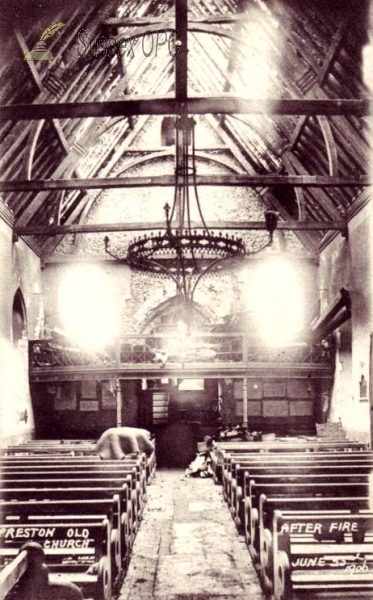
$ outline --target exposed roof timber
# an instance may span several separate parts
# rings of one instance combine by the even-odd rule
[[[116,149],[109,162],[105,161],[104,169],[100,171],[100,176],[108,177],[112,170],[121,158],[127,149],[134,141],[141,130],[149,119],[149,115],[142,115],[137,119],[134,127],[125,138],[124,142],[117,146],[116,144]],[[82,217],[87,215],[90,208],[96,196],[91,194],[87,194],[78,205],[77,204],[65,219],[65,225],[72,224],[82,219]],[[60,242],[63,236],[56,236],[47,240],[43,245],[43,253],[46,256],[53,252]],[[171,74],[161,83],[161,91],[165,93],[169,91],[174,82],[174,78]],[[28,223],[22,222],[23,226]],[[159,87],[159,79],[157,82]],[[74,193],[70,196],[74,197]],[[36,196],[41,196],[41,193]]]
[[[258,192],[265,203],[270,209],[274,209],[278,211],[280,215],[285,222],[290,222],[292,219],[288,212],[278,200],[277,198],[270,188],[263,188]],[[311,232],[295,230],[295,234],[298,238],[301,243],[307,250],[311,255],[315,262],[318,262],[318,252],[317,245],[314,240]]]
[[[335,207],[327,194],[321,189],[315,189],[312,193],[317,200],[320,207],[321,206],[325,214],[328,215],[328,218],[335,219],[339,219],[340,213]],[[308,174],[306,169],[293,153],[286,152],[287,157],[295,172],[296,172],[301,176],[307,176]]]
[[[346,187],[364,187],[373,185],[373,177],[368,175],[356,177],[335,177],[320,175],[254,175],[234,174],[230,175],[214,174],[196,176],[196,182],[198,186],[221,186],[266,187],[291,186],[304,188],[315,187],[341,188]],[[175,185],[175,178],[172,174],[162,176],[114,177],[103,178],[71,179],[22,180],[14,181],[0,181],[0,192],[21,192],[73,189],[94,189],[152,187],[169,187]]]
[[[305,220],[305,213],[306,203],[305,196],[303,188],[297,186],[294,190],[298,206],[298,216],[299,220]],[[282,162],[284,166],[289,174],[294,175],[294,169],[292,163],[288,159],[286,151],[282,156]]]
[[[44,90],[44,86],[38,71],[33,61],[26,61],[33,80],[39,91],[41,94]],[[69,146],[66,139],[61,127],[57,121],[52,121],[57,135],[61,145],[65,152],[68,153],[69,151]],[[14,33],[21,50],[24,55],[28,52],[28,47],[25,41],[24,37],[19,29],[15,27]]]
[[[141,27],[154,25],[160,28],[160,26],[165,24],[165,19],[162,17],[127,18],[118,18],[114,17],[103,20],[103,25],[107,25],[117,27]],[[206,16],[200,17],[192,16],[189,20],[189,24],[197,23],[216,24],[227,24],[244,21],[252,22],[254,20],[252,15],[242,12],[244,13],[238,13],[227,16],[222,15],[216,16]]]
[[[32,169],[35,152],[40,133],[46,121],[39,121],[32,124],[31,132],[30,130],[25,154],[26,154],[24,162],[24,172],[26,180],[30,180],[32,176]]]
[[[115,148],[114,152],[107,161],[107,154],[103,154],[95,166],[95,170],[90,173],[91,177],[99,172],[101,178],[108,177],[122,157],[123,154],[136,138],[139,133],[150,117],[146,115],[139,117],[129,133],[123,141],[117,140],[112,140],[112,144]],[[79,217],[80,220],[86,216],[92,204],[96,198],[98,194],[86,194],[79,204],[70,212],[64,224],[75,223]],[[169,76],[162,84],[163,91],[170,91],[173,80]],[[60,241],[55,237],[50,245],[49,251],[52,251]],[[76,194],[72,194],[70,198],[70,203],[76,202]]]
[[[347,19],[345,17],[339,24],[336,32],[333,38],[327,55],[318,73],[317,82],[321,88],[324,84],[337,55],[344,36],[347,23]],[[302,132],[307,120],[307,116],[304,115],[299,119],[290,143],[291,148],[294,148]]]
[[[370,187],[365,189],[358,195],[353,204],[348,207],[345,218],[348,222],[369,204],[372,200],[372,191]],[[328,231],[319,243],[318,248],[319,252],[323,251],[335,238],[339,234],[334,231]]]
[[[26,63],[33,80],[39,91],[39,92],[43,92],[44,88],[39,72],[33,60],[27,60]],[[29,49],[24,37],[19,28],[18,27],[13,29],[15,37],[22,53],[24,55],[28,54]]]
[[[303,114],[298,120],[291,137],[289,145],[289,150],[293,150],[297,143],[302,133],[307,121],[307,116]]]
[[[338,164],[338,154],[337,147],[329,121],[326,116],[320,115],[317,117],[324,140],[328,157],[329,173],[332,176],[337,176],[339,171]]]
[[[236,62],[240,44],[237,40],[231,40],[231,44],[229,52],[227,70],[227,74],[230,76],[232,75],[236,67]],[[238,37],[241,37],[240,33],[241,34],[244,22],[243,20],[234,23],[234,30]],[[230,77],[226,77],[226,83],[225,81],[224,91],[227,92],[231,88],[230,81]],[[242,0],[240,0],[240,4],[242,7]]]
[[[14,228],[15,223],[15,219],[13,213],[0,197],[0,220],[7,224],[9,227],[13,229],[13,240],[17,239],[17,235]],[[42,253],[42,249],[34,237],[27,236],[23,236],[23,240],[31,249],[37,256],[41,257]]]
[[[147,223],[143,222],[125,223],[95,224],[85,224],[53,226],[33,226],[19,227],[15,226],[16,233],[20,236],[28,235],[39,236],[51,236],[65,234],[75,234],[109,232],[140,231],[166,231],[165,222],[151,222]],[[346,223],[340,219],[340,221],[318,222],[294,221],[279,221],[277,228],[280,231],[313,231],[317,230],[324,231],[345,231],[346,227]],[[257,221],[218,221],[216,222],[209,222],[208,226],[210,230],[235,230],[233,231],[267,230],[266,222]],[[197,229],[205,229],[203,222],[192,222],[191,227]]]
[[[175,0],[175,23],[178,34],[176,43],[180,45],[174,50],[176,51],[175,62],[175,96],[180,101],[185,101],[188,95],[187,64],[188,45],[187,34],[188,12],[187,2],[184,0]]]
[[[163,145],[146,147],[145,145],[142,146],[132,145],[123,150],[122,155],[127,154],[142,154],[146,153],[148,154],[161,152],[166,150],[170,151],[170,148],[175,148],[175,146]],[[224,152],[228,151],[227,145],[222,144],[213,144],[215,145],[202,146],[196,146],[196,152],[204,153],[207,152]]]
[[[119,35],[111,36],[111,41],[116,40],[117,44],[121,44],[120,49],[125,48],[124,41],[134,40],[150,33],[167,32],[167,31],[174,32],[175,30],[175,24],[171,20],[163,23],[160,25],[151,25],[128,32],[126,35]],[[194,24],[189,22],[187,28],[187,32],[202,33],[229,38],[239,43],[239,44],[249,46],[247,38],[241,37],[234,31],[227,29],[222,29],[209,24],[196,23]],[[109,42],[104,42],[103,40],[102,48],[109,47]],[[180,40],[181,36],[179,35],[178,39]]]
[[[175,148],[174,147],[167,147],[157,153],[153,152],[153,153],[137,156],[128,161],[117,175],[117,177],[122,177],[124,173],[125,173],[132,168],[151,161],[163,158],[175,157]],[[196,151],[194,155],[196,159],[200,159],[223,166],[232,171],[239,173],[239,170],[233,168],[231,163],[225,157],[217,156],[204,152]]]
[[[109,162],[105,162],[105,167],[101,170],[100,174],[104,175],[104,181],[106,181],[108,175],[112,170],[120,159],[125,149],[132,144],[139,132],[149,119],[149,116],[140,116],[133,129],[129,133],[123,142],[118,145],[114,153],[110,158]],[[92,203],[92,196],[87,193],[85,198],[73,208],[65,222],[66,225],[75,223],[79,219],[81,219],[82,215],[87,213]],[[43,252],[45,256],[53,252],[60,242],[63,236],[56,236],[53,238],[49,238],[43,246]],[[101,168],[101,163],[96,166]],[[75,200],[75,197],[73,193],[72,195]],[[23,222],[24,225],[27,224]]]
[[[340,49],[343,40],[345,36],[345,30],[348,23],[348,18],[344,17],[340,22],[331,42],[327,55],[324,61],[318,74],[318,84],[322,87],[325,82],[331,68]]]
[[[180,114],[185,111],[191,114],[260,114],[283,115],[301,115],[370,116],[373,112],[373,99],[249,99],[230,94],[223,94],[216,97],[188,97],[184,102],[168,96],[160,97],[137,97],[131,100],[100,102],[86,102],[4,105],[0,106],[0,121],[13,120],[28,120],[100,117],[107,116],[154,115],[161,115]]]

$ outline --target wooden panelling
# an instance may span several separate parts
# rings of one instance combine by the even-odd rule
[[[266,397],[274,397],[272,398],[281,397],[286,397],[286,386],[285,382],[264,382],[263,385],[263,396]]]
[[[260,380],[252,382],[251,380],[250,380],[247,387],[248,391],[248,398],[251,399],[261,399],[263,396],[263,382]]]
[[[248,404],[248,413],[249,417],[252,416],[261,416],[262,414],[262,405],[261,401],[249,401]],[[237,401],[236,406],[236,416],[242,417],[243,415],[243,401],[241,400],[242,401]]]
[[[153,424],[155,425],[168,422],[168,407],[169,399],[168,392],[153,392]]]
[[[287,381],[287,397],[292,398],[309,398],[315,396],[314,383],[312,380],[298,379],[292,379]]]
[[[263,401],[263,417],[279,417],[288,416],[289,412],[288,407],[288,400],[279,400],[277,401]]]
[[[289,412],[290,416],[312,416],[314,412],[314,405],[312,400],[301,400],[295,401],[290,400],[289,403]]]

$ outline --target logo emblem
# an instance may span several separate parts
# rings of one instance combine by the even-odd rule
[[[53,36],[58,30],[65,26],[65,23],[59,22],[48,27],[44,30],[39,39],[36,43],[33,49],[25,54],[24,60],[33,61],[52,61],[54,57],[51,51],[47,48],[46,44],[46,40]]]

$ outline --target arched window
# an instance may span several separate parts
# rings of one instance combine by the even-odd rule
[[[24,300],[23,295],[20,289],[18,289],[15,294],[13,302],[12,313],[12,323],[13,343],[16,348],[19,341],[22,337],[23,331],[25,331],[27,327],[27,322],[26,309]]]

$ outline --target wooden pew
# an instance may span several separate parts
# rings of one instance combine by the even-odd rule
[[[261,580],[267,593],[272,591],[274,578],[272,536],[268,522],[276,507],[301,511],[302,514],[311,508],[321,511],[328,509],[346,513],[350,510],[366,509],[369,505],[369,478],[372,468],[373,453],[362,450],[356,451],[335,450],[324,452],[305,451],[291,453],[287,450],[282,453],[267,453],[237,450],[222,452],[224,477],[223,482],[226,499],[230,504],[234,515],[238,515],[240,498],[245,495],[243,506],[245,529],[245,536],[254,560],[260,559]],[[244,477],[244,491],[242,495],[242,477]],[[268,494],[259,493],[265,489]],[[259,507],[256,506],[259,495]],[[248,495],[247,485],[250,491]],[[242,520],[242,508],[240,514]],[[341,496],[342,490],[345,495]]]
[[[10,446],[4,449],[0,449],[0,455],[9,456],[19,456],[23,457],[30,456],[34,454],[40,456],[57,454],[63,456],[66,454],[76,456],[97,456],[96,451],[96,442],[92,440],[83,440],[79,439],[67,440],[62,440],[46,439],[44,440],[31,440],[21,444]],[[147,459],[148,483],[154,477],[155,469],[155,451]]]
[[[44,473],[50,472],[52,477],[66,477],[66,474],[74,473],[74,478],[80,478],[84,477],[93,478],[95,472],[98,477],[108,476],[109,471],[115,471],[118,475],[123,472],[123,478],[130,474],[135,475],[133,469],[136,469],[136,485],[133,486],[136,492],[134,499],[136,512],[137,517],[141,516],[146,498],[146,472],[145,455],[141,455],[132,459],[126,459],[119,461],[91,461],[85,462],[85,460],[74,458],[66,462],[57,460],[55,461],[44,461],[42,465],[37,463],[19,462],[16,464],[2,462],[0,469],[0,477],[2,474],[4,479],[11,479],[13,474],[19,479],[31,479],[31,473],[34,473],[34,478],[44,478]]]
[[[29,600],[54,600],[58,597],[64,597],[70,600],[83,600],[83,597],[78,587],[69,584],[67,585],[60,582],[51,583],[48,571],[45,564],[45,557],[42,547],[36,543],[30,542],[23,545],[18,554],[0,573],[0,600],[5,600],[10,594],[14,595],[14,590],[18,588],[18,597]]]
[[[358,497],[369,498],[369,477],[364,481],[343,481],[343,477],[330,481],[320,480],[319,476],[306,476],[298,476],[294,481],[288,482],[260,482],[249,478],[245,484],[244,514],[245,534],[253,560],[257,562],[259,555],[259,514],[260,496],[265,495],[268,499],[272,496],[276,497],[293,498],[301,498],[324,497],[333,498]]]
[[[32,468],[37,467],[42,468],[46,465],[54,465],[58,468],[71,465],[78,464],[86,466],[91,465],[102,465],[103,467],[115,464],[126,463],[131,460],[134,461],[140,460],[143,464],[146,472],[147,483],[151,482],[155,475],[156,463],[154,452],[149,458],[144,454],[128,454],[123,461],[111,460],[103,460],[97,455],[79,456],[75,456],[60,454],[45,455],[11,456],[5,456],[1,457],[0,462],[1,467],[6,468],[23,468],[21,467]]]
[[[2,456],[0,462],[0,476],[3,480],[3,487],[0,491],[0,508],[2,519],[3,531],[11,531],[15,521],[19,531],[32,530],[36,536],[47,527],[51,527],[58,537],[53,543],[63,545],[57,550],[62,553],[76,542],[65,538],[73,529],[86,532],[88,521],[93,533],[88,535],[92,542],[89,552],[108,546],[108,555],[96,561],[98,573],[82,573],[81,565],[77,567],[65,556],[71,562],[67,568],[72,579],[81,577],[87,589],[90,580],[97,594],[98,581],[103,581],[104,588],[98,592],[100,597],[110,598],[114,587],[119,585],[119,581],[128,563],[130,552],[139,523],[146,497],[146,484],[153,478],[155,470],[155,452],[149,458],[144,454],[127,455],[122,461],[104,461],[95,453],[79,454],[73,449],[77,448],[86,450],[88,445],[77,442],[61,445],[47,441],[40,444],[28,444],[11,448],[9,455]],[[102,530],[103,518],[110,528],[109,541],[103,539]],[[117,505],[117,510],[109,509],[109,505]],[[48,561],[51,553],[52,548],[48,548]],[[87,504],[87,497],[92,504]]]
[[[131,528],[134,534],[138,529],[144,506],[143,492],[139,475],[134,468],[130,468],[125,471],[117,471],[111,476],[105,472],[86,472],[77,473],[73,470],[59,473],[59,472],[48,473],[48,471],[38,474],[36,478],[32,479],[29,473],[24,473],[22,478],[5,477],[3,485],[14,490],[28,486],[31,490],[42,488],[49,488],[53,486],[80,487],[93,488],[106,486],[109,490],[110,487],[119,487],[126,483],[130,492],[130,502]]]
[[[126,513],[129,520],[129,528],[132,536],[134,537],[137,531],[140,521],[144,504],[142,497],[142,492],[136,471],[133,466],[127,469],[117,472],[111,477],[106,475],[106,471],[98,472],[84,472],[77,474],[73,470],[59,473],[57,472],[50,475],[48,471],[38,474],[36,478],[30,478],[27,472],[23,478],[7,477],[4,479],[3,488],[0,492],[0,497],[4,498],[4,490],[12,491],[14,498],[17,489],[30,489],[30,498],[34,493],[44,489],[59,488],[66,486],[66,488],[82,488],[89,489],[104,488],[107,490],[114,488],[125,488],[128,492],[128,499],[126,499]]]
[[[348,515],[344,514],[282,515],[281,511],[275,511],[273,526],[273,558],[272,575],[274,600],[288,600],[294,591],[320,592],[331,591],[341,593],[348,591],[353,594],[368,592],[373,593],[373,513]],[[293,535],[292,530],[299,531],[300,525],[311,533],[307,536]],[[324,543],[315,540],[311,532],[320,532]],[[345,532],[343,542],[334,539],[335,532],[340,533]]]
[[[257,480],[272,482],[290,480],[294,481],[299,476],[317,476],[321,480],[337,480],[341,477],[345,480],[359,478],[366,479],[369,474],[373,472],[373,460],[365,464],[355,463],[346,464],[342,463],[313,463],[305,461],[287,466],[282,463],[277,463],[275,467],[272,465],[268,466],[248,465],[236,465],[232,472],[230,480],[226,486],[226,498],[233,516],[239,529],[243,524],[243,505],[245,478],[246,476],[246,482],[251,478]]]
[[[290,515],[296,515],[301,519],[303,515],[332,513],[355,514],[369,510],[370,506],[370,500],[369,496],[324,497],[280,497],[272,496],[268,497],[262,493],[259,500],[259,513],[258,520],[259,526],[251,527],[254,536],[249,547],[259,548],[259,552],[254,551],[254,559],[260,562],[256,565],[264,588],[267,592],[272,590],[273,586],[273,574],[272,570],[273,562],[273,519],[276,511],[280,511],[286,517]],[[337,535],[335,535],[335,541],[337,541]]]
[[[126,522],[127,515],[121,512],[121,501],[117,493],[113,497],[77,500],[60,498],[56,500],[17,500],[0,500],[0,511],[2,518],[0,530],[2,525],[11,525],[16,526],[22,523],[32,526],[35,522],[53,526],[55,523],[74,522],[75,526],[85,526],[86,522],[96,520],[100,522],[104,519],[109,521],[112,533],[108,558],[111,562],[110,566],[114,582],[114,576],[119,576],[122,568],[128,564],[130,547],[127,543],[129,538],[125,531],[129,531],[129,526]],[[32,537],[30,530],[25,536]]]
[[[54,454],[63,454],[77,455],[95,454],[95,444],[62,444],[57,446],[53,445],[48,445],[38,444],[33,445],[23,444],[25,445],[10,446],[0,450],[0,455],[4,456],[23,455]]]
[[[234,453],[224,452],[222,456],[223,460],[222,467],[222,483],[224,492],[229,496],[228,490],[227,490],[234,475],[235,469],[251,465],[272,465],[275,469],[277,464],[297,464],[302,462],[319,463],[328,463],[332,464],[344,462],[342,464],[359,463],[370,463],[373,459],[373,452],[369,451],[327,453],[322,452],[302,453],[275,453],[271,454],[255,453]]]
[[[342,441],[344,442],[329,442],[315,441],[299,440],[295,442],[273,441],[275,442],[218,442],[211,453],[212,465],[212,469],[214,473],[214,481],[221,484],[222,467],[224,452],[228,452],[232,454],[236,452],[255,453],[273,453],[316,452],[338,452],[363,451],[368,449],[366,444],[358,442]]]
[[[103,487],[62,487],[60,482],[56,480],[54,483],[48,483],[49,488],[13,487],[2,488],[0,491],[0,498],[5,502],[13,502],[15,507],[21,502],[29,502],[30,507],[38,502],[44,502],[47,510],[51,508],[50,501],[65,502],[70,502],[70,507],[73,500],[86,500],[88,498],[98,503],[103,500],[110,499],[113,503],[118,497],[119,507],[119,513],[117,527],[114,538],[112,538],[110,559],[112,564],[116,564],[116,573],[119,573],[126,564],[136,531],[133,528],[133,520],[129,515],[131,508],[130,492],[127,484],[116,486],[110,484]],[[65,506],[69,512],[66,514],[71,514],[71,509]]]
[[[26,441],[19,444],[8,445],[11,448],[19,446],[30,446],[30,447],[43,445],[48,446],[53,446],[57,447],[61,445],[67,445],[65,444],[71,445],[75,444],[82,445],[80,444],[89,445],[87,444],[94,445],[96,442],[92,439],[83,439],[79,438],[73,439],[47,439],[31,439]]]
[[[48,477],[65,479],[73,476],[75,478],[85,478],[120,477],[122,474],[125,479],[130,473],[136,481],[136,487],[140,513],[142,512],[147,492],[146,469],[140,460],[112,461],[109,464],[104,463],[84,464],[75,462],[63,465],[54,464],[48,463],[44,465],[16,466],[0,466],[0,478],[5,481],[12,479],[20,479],[24,480],[35,479],[44,479]]]
[[[274,475],[283,473],[296,474],[299,472],[307,473],[337,473],[342,472],[348,475],[348,472],[367,473],[373,468],[373,452],[361,459],[357,454],[357,458],[348,457],[345,461],[337,453],[332,455],[330,458],[319,461],[317,452],[306,455],[296,455],[300,458],[289,460],[289,454],[279,455],[276,459],[269,461],[262,457],[254,456],[248,458],[244,457],[237,462],[235,458],[228,456],[225,460],[223,475],[223,493],[230,507],[232,514],[236,521],[238,527],[242,526],[242,507],[240,507],[243,497],[243,489],[245,473],[258,475],[267,473]]]
[[[17,555],[25,540],[28,537],[42,546],[49,573],[53,573],[51,580],[58,580],[64,583],[73,583],[83,590],[86,596],[102,597],[106,600],[111,600],[113,592],[113,574],[111,569],[110,550],[112,533],[110,521],[106,519],[92,519],[79,524],[75,518],[66,522],[45,523],[21,521],[17,523],[5,524],[0,525],[0,539],[2,543],[1,556],[1,568],[5,566]]]
[[[87,464],[83,463],[81,459],[74,459],[61,466],[58,461],[52,463],[48,462],[38,466],[35,471],[35,463],[32,470],[25,470],[20,470],[21,466],[3,466],[0,470],[0,476],[2,475],[5,483],[10,481],[9,485],[15,486],[16,478],[19,482],[18,487],[22,487],[26,485],[39,486],[39,482],[43,480],[43,487],[48,486],[47,479],[63,479],[66,485],[107,485],[109,478],[117,477],[116,485],[120,485],[131,474],[130,482],[132,506],[129,514],[132,518],[132,529],[133,536],[137,530],[146,499],[146,487],[145,468],[141,458],[119,461],[100,461]],[[79,480],[84,479],[85,481],[74,483],[68,479]],[[101,483],[93,480],[102,480]],[[22,464],[23,469],[26,467]]]

